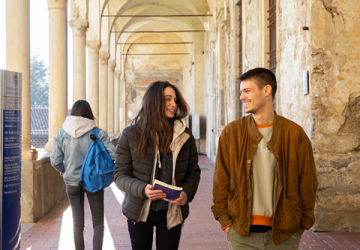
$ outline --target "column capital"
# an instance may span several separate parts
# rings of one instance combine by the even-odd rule
[[[99,54],[100,64],[107,64],[110,56],[110,54],[105,52],[100,52]]]
[[[48,10],[55,9],[59,9],[66,10],[67,8],[67,2],[69,1],[65,0],[47,0],[48,4]]]
[[[72,29],[73,35],[73,37],[80,36],[85,36],[86,29],[88,28],[88,21],[84,19],[77,19],[75,20],[71,20],[69,21],[69,25]]]
[[[100,40],[87,40],[86,43],[86,45],[89,49],[89,53],[99,53],[100,46],[101,44]]]
[[[115,61],[108,61],[108,64],[109,72],[114,72],[115,70],[116,65]]]
[[[116,79],[120,79],[120,77],[122,73],[121,71],[116,70],[115,73],[115,77]]]

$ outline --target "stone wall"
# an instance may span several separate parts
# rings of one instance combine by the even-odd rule
[[[316,207],[316,223],[313,229],[321,231],[360,231],[360,139],[359,109],[360,95],[360,25],[359,21],[360,15],[360,3],[355,0],[344,1],[336,0],[324,0],[322,1],[313,1],[311,8],[311,23],[310,28],[312,53],[311,57],[312,61],[310,78],[311,84],[311,97],[312,139],[314,146],[315,157],[318,168],[318,177],[319,181],[318,196]]]
[[[22,185],[21,204],[22,208],[21,215],[21,223],[32,223],[36,222],[46,214],[55,206],[66,197],[66,187],[62,177],[51,165],[50,162],[49,153],[44,157],[36,161],[22,161]]]
[[[360,17],[360,3],[355,0],[346,1],[334,0],[296,0],[292,1],[281,0],[277,2],[277,70],[278,90],[276,98],[277,105],[276,109],[278,113],[292,120],[302,126],[312,142],[317,166],[319,185],[315,210],[317,220],[313,228],[317,231],[360,231],[360,196],[358,191],[360,187],[360,80],[360,25],[358,21]],[[255,67],[268,67],[268,53],[269,49],[267,29],[268,22],[266,1],[253,0],[242,2],[244,10],[243,14],[243,50],[244,72]],[[302,70],[309,70],[309,95],[302,94]],[[226,46],[233,47],[235,42],[231,39],[232,25],[230,23],[230,30],[226,32]],[[235,53],[234,49],[224,49],[226,54]],[[225,54],[225,69],[230,61]],[[231,88],[232,81],[224,81]],[[226,109],[234,109],[229,102]],[[230,18],[230,22],[234,22],[235,18]],[[231,95],[226,98],[231,101]],[[217,37],[216,43],[220,42]]]

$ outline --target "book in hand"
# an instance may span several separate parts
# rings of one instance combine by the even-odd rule
[[[176,199],[180,197],[182,190],[182,188],[180,187],[175,186],[167,184],[156,179],[155,180],[153,187],[153,190],[162,190],[165,194],[166,192],[166,198],[162,198],[167,201],[171,201]]]

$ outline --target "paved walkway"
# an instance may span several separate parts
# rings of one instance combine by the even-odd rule
[[[200,166],[202,169],[201,180],[198,192],[194,200],[190,205],[190,214],[188,218],[185,222],[180,243],[180,250],[204,249],[208,250],[213,249],[228,249],[228,246],[225,235],[221,230],[217,221],[214,220],[210,209],[212,203],[211,198],[213,167],[205,156],[200,156]],[[21,249],[32,250],[44,249],[49,250],[53,250],[57,249],[66,250],[74,249],[72,235],[72,224],[71,211],[69,207],[69,201],[65,199],[38,222],[22,235]],[[127,229],[126,220],[121,211],[121,206],[123,195],[115,186],[106,189],[105,196],[105,223],[104,250],[111,250],[116,249],[127,250],[131,249],[130,241]],[[360,249],[360,233],[312,233],[307,231],[304,234],[301,241],[300,249]],[[85,206],[86,215],[84,236],[86,243],[86,249],[92,249],[92,226],[89,205]]]

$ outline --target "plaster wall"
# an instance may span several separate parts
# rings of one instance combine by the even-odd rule
[[[185,55],[187,56],[183,56],[183,66],[182,70],[183,82],[181,90],[183,95],[189,106],[189,111],[194,110],[193,103],[191,100],[193,100],[194,96],[194,92],[188,90],[192,89],[192,73],[193,75],[192,62],[193,60],[191,55]],[[187,121],[187,127],[192,128],[190,116],[189,114]]]
[[[206,117],[204,107],[204,100],[205,102],[204,93],[204,69],[205,65],[204,58],[204,33],[195,33],[193,40],[194,44],[193,49],[194,63],[192,66],[192,87],[194,95],[193,102],[194,107],[191,111],[191,115],[197,113],[199,114],[200,124],[200,139],[196,139],[198,153],[206,153]],[[192,122],[193,130],[192,128],[193,133],[195,132],[194,128],[195,124],[193,118]]]
[[[320,231],[359,231],[360,200],[358,193],[360,186],[360,156],[359,152],[360,142],[360,133],[359,114],[360,106],[359,55],[360,36],[358,20],[360,16],[360,6],[357,1],[322,1],[318,0],[304,1],[291,1],[279,0],[277,4],[277,70],[278,90],[276,100],[278,113],[302,126],[311,140],[313,145],[319,183],[315,210],[316,220],[313,230]],[[261,47],[266,45],[266,41],[261,42],[261,37],[266,37],[261,33],[264,26],[255,14],[260,2],[254,1],[245,1],[245,7],[247,11],[245,22],[245,70],[259,66],[263,66],[261,58]],[[309,70],[309,95],[302,94],[302,71],[305,69]]]
[[[302,89],[302,70],[311,70],[311,64],[312,60],[311,55],[310,36],[309,31],[303,29],[304,26],[308,26],[311,21],[309,15],[311,4],[309,1],[287,1],[281,0],[277,6],[277,73],[276,75],[278,83],[277,98],[277,110],[279,114],[295,122],[303,127],[309,138],[311,137],[311,131],[312,127],[310,118],[311,112],[310,108],[311,100],[311,96],[314,92],[311,86],[310,90],[310,94],[304,95]]]
[[[240,77],[239,68],[240,64],[239,57],[239,24],[240,8],[236,5],[241,3],[237,0],[217,1],[217,18],[213,28],[216,30],[215,44],[216,76],[218,84],[217,88],[218,94],[218,117],[225,115],[225,125],[241,117],[242,116],[241,105],[239,98],[239,87],[238,78]],[[243,53],[245,57],[251,57],[251,60],[246,61],[245,70],[261,65],[259,58],[262,58],[261,51],[262,44],[259,27],[261,24],[261,18],[257,11],[251,14],[248,12],[260,9],[261,5],[261,1],[242,1],[243,20],[246,12],[247,21],[243,21],[243,37],[247,38],[244,44]],[[248,37],[244,34],[247,28],[256,34]],[[224,108],[221,107],[221,90],[224,90]],[[223,124],[220,120],[219,126],[220,130]]]
[[[206,125],[207,123],[206,134],[207,143],[206,150],[207,155],[214,163],[217,149],[217,140],[225,125],[239,117],[239,112],[241,108],[238,101],[239,95],[238,83],[237,80],[239,76],[239,59],[238,61],[239,48],[238,27],[239,9],[235,7],[238,1],[230,0],[217,0],[214,10],[213,17],[208,20],[209,26],[209,30],[206,34],[204,41],[205,46],[204,51],[204,63],[205,67],[204,74],[205,78],[204,80],[205,84],[204,89],[205,97]]]
[[[244,31],[243,29],[244,43],[243,47],[244,55],[244,72],[256,67],[262,67],[260,59],[264,56],[261,52],[262,44],[261,34],[263,30],[263,26],[261,22],[261,15],[264,14],[257,11],[261,9],[261,0],[255,0],[251,1],[243,1],[244,15],[243,19],[244,25],[243,23]]]
[[[315,211],[317,220],[312,230],[318,231],[360,231],[359,215],[360,199],[358,192],[360,185],[360,82],[359,78],[360,38],[359,24],[360,8],[358,1],[324,0],[293,1],[279,0],[276,7],[277,17],[277,71],[278,91],[276,97],[276,111],[281,115],[299,124],[305,131],[313,144],[319,183]],[[235,59],[237,42],[233,33],[235,21],[234,5],[228,1],[230,17],[227,21],[226,3],[218,0],[217,5],[216,23],[210,25],[210,30],[216,29],[214,52],[216,59],[216,76],[219,95],[219,84],[223,84],[225,91],[225,105],[226,125],[234,118],[233,94],[236,70],[233,66],[237,63]],[[242,1],[243,11],[243,72],[256,67],[268,67],[268,53],[269,49],[268,36],[267,6],[261,0]],[[309,94],[302,94],[302,73],[305,69],[309,71]],[[211,33],[205,42],[207,50],[211,49]],[[210,80],[206,80],[205,92],[209,93]],[[210,77],[212,70],[205,70],[205,76]],[[211,55],[204,57],[208,66]],[[221,115],[221,111],[218,106],[216,114]],[[207,112],[212,112],[209,103]],[[210,130],[206,137],[210,138]]]
[[[311,96],[310,108],[311,112],[312,134],[316,163],[318,167],[318,175],[319,183],[316,208],[316,222],[314,229],[320,231],[360,231],[360,199],[358,191],[360,187],[360,82],[360,25],[358,21],[360,17],[360,3],[355,0],[346,1],[336,0],[332,1],[325,0],[321,1],[313,1],[309,13],[311,19],[310,26],[311,68],[310,72]]]
[[[211,90],[212,72],[212,50],[210,44],[210,36],[209,32],[206,32],[204,42],[204,49],[205,47],[204,56],[204,100],[204,112],[206,116],[206,139],[210,138],[212,131],[211,115],[212,109],[210,106],[210,103],[213,97],[212,96]],[[206,147],[206,154],[210,159],[211,153],[210,151],[211,149],[210,143],[211,144],[210,140],[207,140]]]

